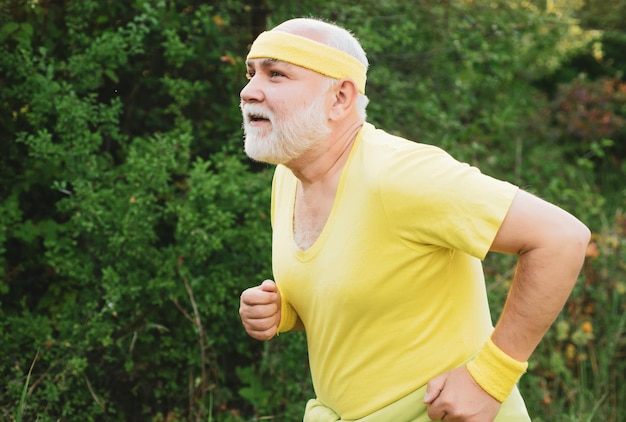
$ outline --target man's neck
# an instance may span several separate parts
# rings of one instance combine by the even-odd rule
[[[320,144],[300,157],[286,164],[300,181],[304,188],[331,180],[336,180],[348,159],[353,144],[359,131],[363,124],[363,121],[354,121],[336,128],[331,133],[325,142]]]

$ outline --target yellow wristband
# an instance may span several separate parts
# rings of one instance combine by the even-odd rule
[[[521,362],[516,360],[508,355],[497,346],[490,338],[473,360],[467,363],[466,368],[475,381],[489,394],[501,403],[505,401],[521,377],[526,371],[528,366],[528,362]]]

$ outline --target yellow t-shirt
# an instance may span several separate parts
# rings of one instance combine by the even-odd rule
[[[411,393],[439,374],[460,365],[478,351],[493,329],[488,306],[481,261],[487,253],[517,191],[517,187],[482,174],[477,169],[458,162],[439,148],[398,138],[365,124],[359,133],[341,175],[333,207],[323,230],[316,242],[306,251],[299,250],[293,239],[293,214],[297,180],[285,166],[278,166],[274,177],[272,201],[273,247],[273,273],[283,299],[282,318],[279,331],[289,331],[298,316],[305,325],[313,384],[318,400],[345,419],[358,419]]]

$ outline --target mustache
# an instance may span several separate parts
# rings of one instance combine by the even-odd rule
[[[262,106],[255,104],[244,104],[241,108],[244,120],[244,124],[254,120],[268,120],[273,123],[274,119],[274,113]]]

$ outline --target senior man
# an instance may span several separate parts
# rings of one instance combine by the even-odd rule
[[[356,37],[339,26],[314,19],[291,19],[258,36],[247,57],[249,83],[241,91],[246,153],[252,159],[277,165],[272,188],[273,279],[242,292],[239,312],[246,331],[255,339],[268,340],[280,332],[305,329],[315,397],[307,403],[304,416],[306,422],[347,421],[374,422],[430,421],[530,421],[516,384],[527,368],[528,359],[564,305],[579,274],[590,231],[571,214],[511,184],[482,174],[477,168],[458,162],[441,149],[393,136],[366,122],[366,55]],[[515,276],[502,313],[494,329],[488,305],[481,261],[489,251],[519,255]]]

